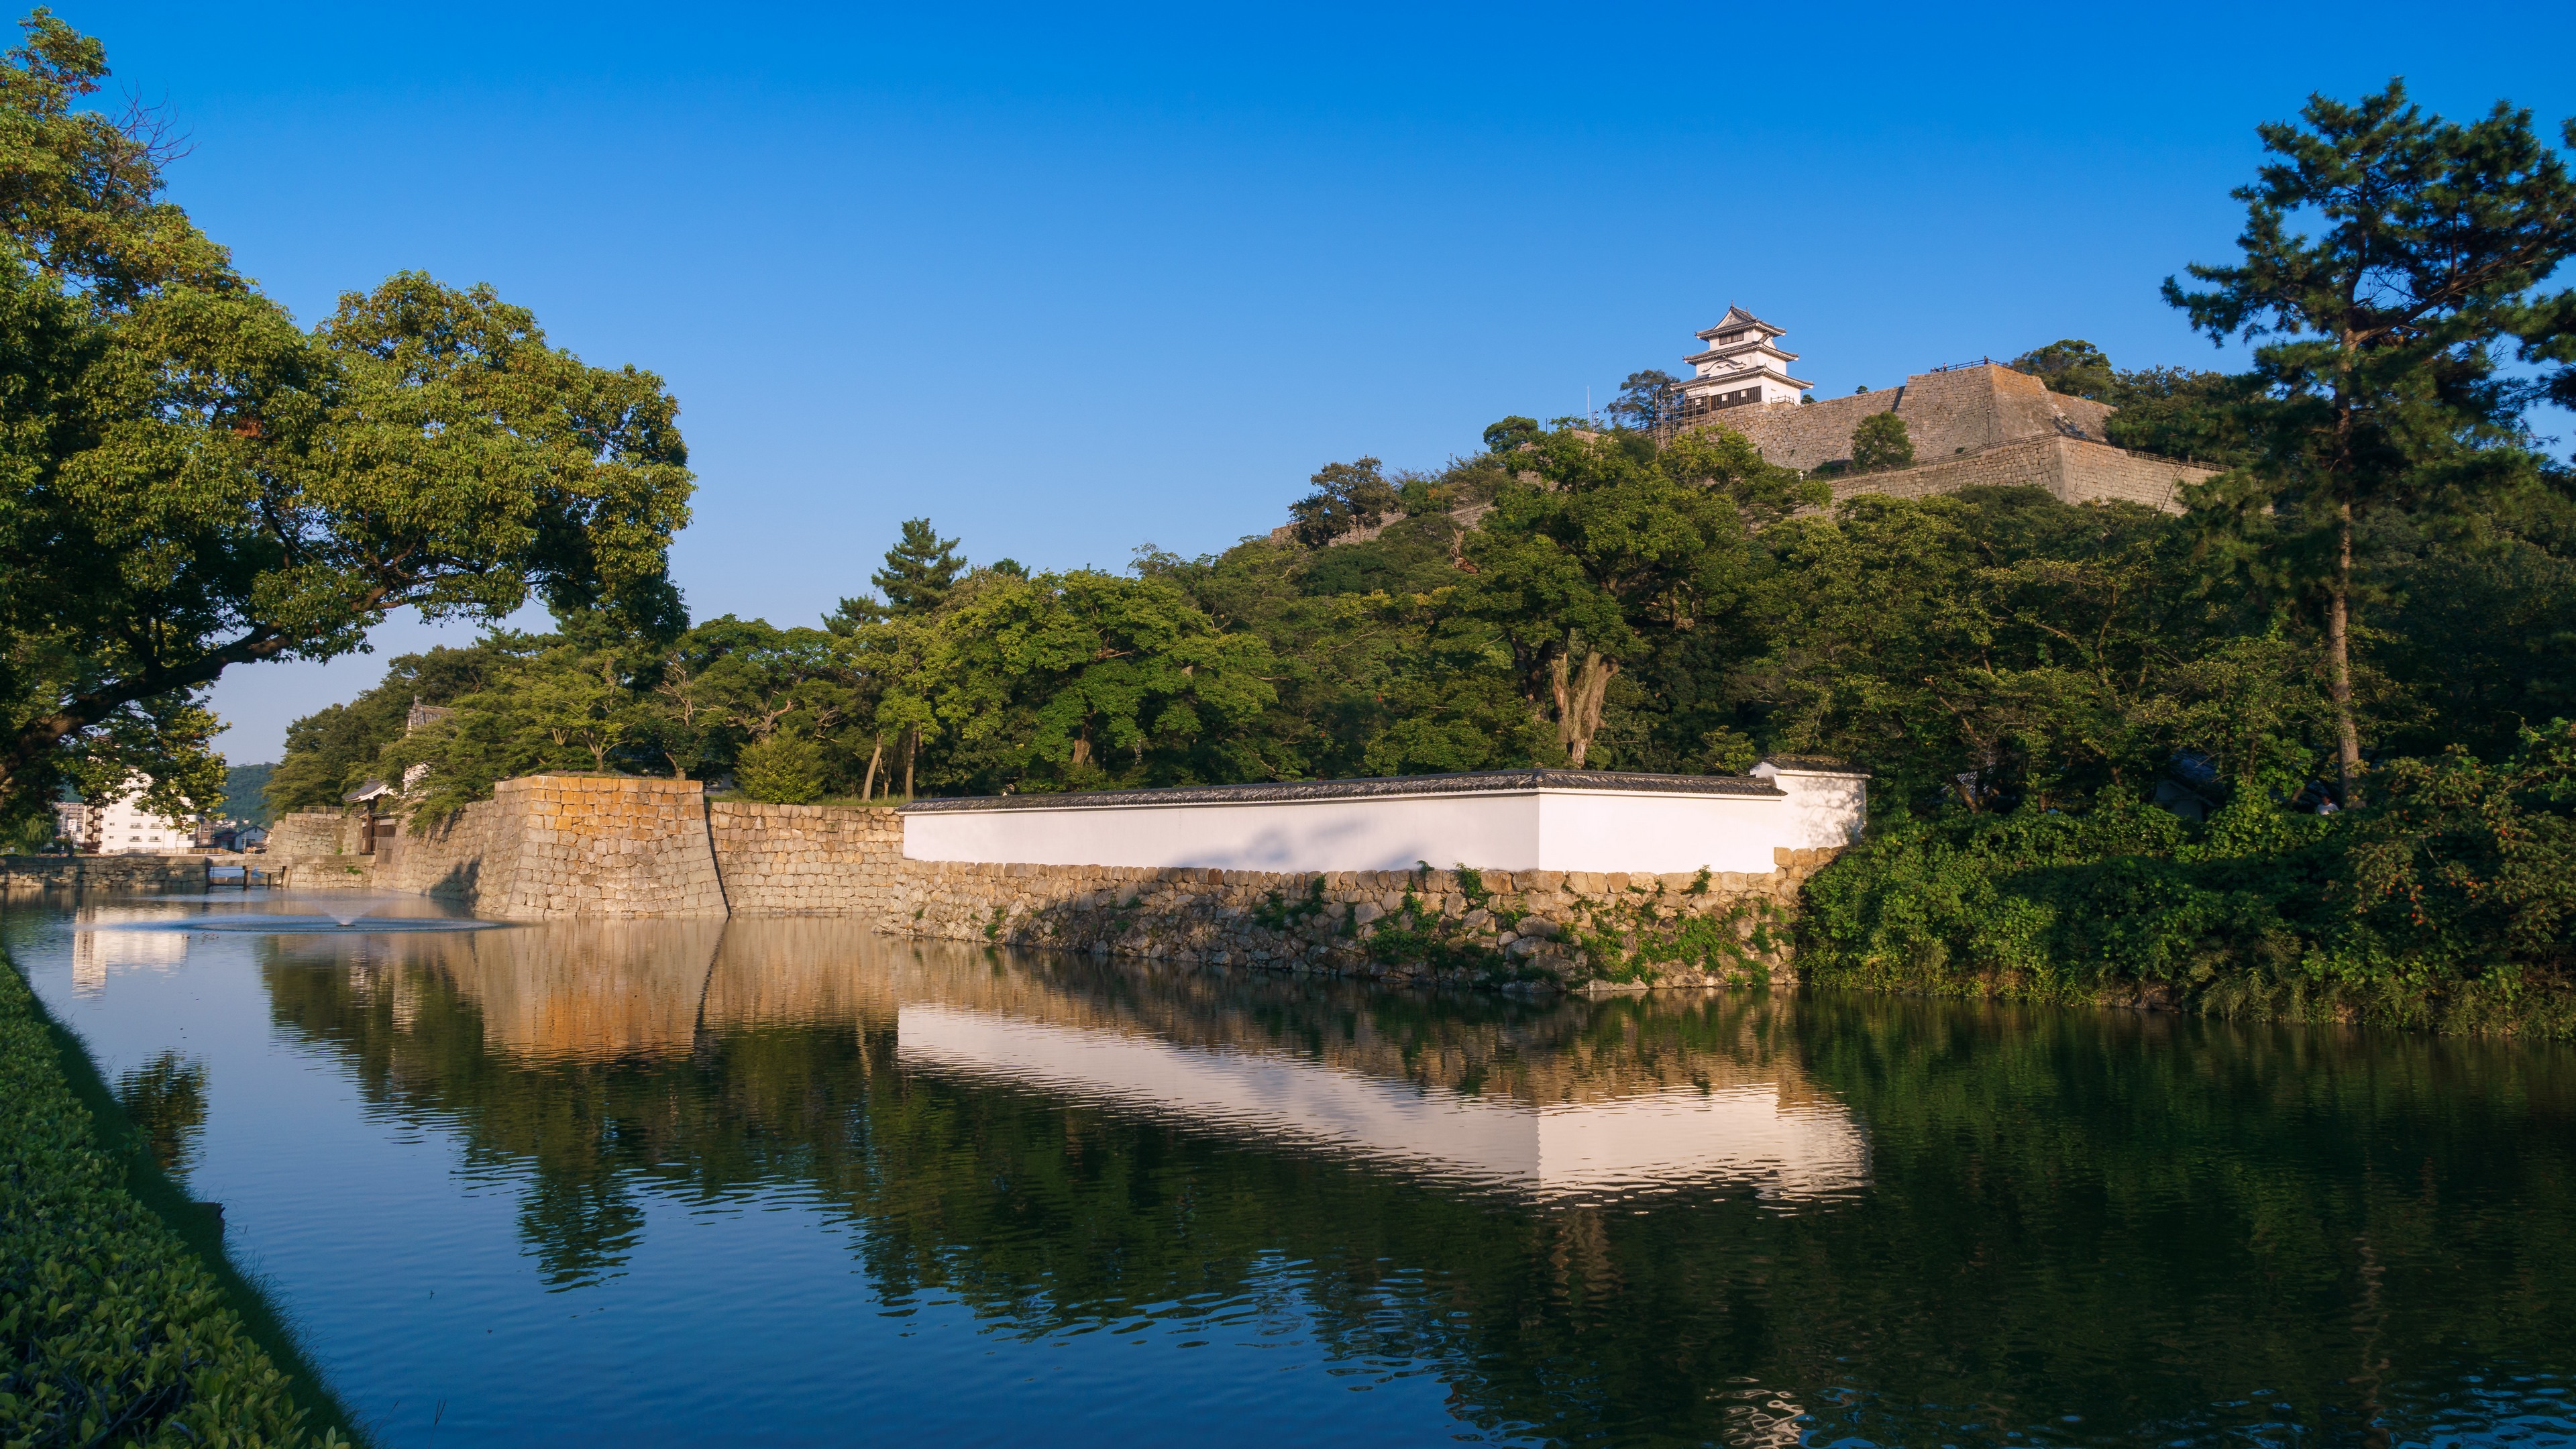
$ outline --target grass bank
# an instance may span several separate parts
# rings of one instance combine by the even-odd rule
[[[0,1445],[300,1446],[363,1443],[348,1414],[312,1369],[274,1307],[222,1252],[220,1223],[161,1171],[76,1038],[52,1021],[6,956],[0,954]]]
[[[2247,1017],[2341,1021],[2576,1042],[2576,727],[2534,733],[2512,762],[2491,767],[2463,754],[2397,765],[2376,777],[2372,808],[2336,817],[2287,813],[2249,791],[2202,824],[2135,801],[2108,800],[2081,816],[2039,811],[1876,821],[1867,840],[1810,880],[1798,928],[1803,975],[1816,985],[2107,1005],[2142,1005]]]

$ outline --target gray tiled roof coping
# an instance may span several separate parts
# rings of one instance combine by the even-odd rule
[[[1549,790],[1651,793],[1720,797],[1785,798],[1785,792],[1761,779],[1742,776],[1698,776],[1585,770],[1525,769],[1404,777],[1389,777],[918,800],[899,808],[901,813],[1155,807],[1174,805],[1251,804],[1442,795],[1510,794]]]
[[[1788,755],[1779,754],[1764,757],[1759,763],[1767,764],[1784,773],[1803,773],[1841,775],[1868,778],[1873,777],[1873,772],[1837,757]]]

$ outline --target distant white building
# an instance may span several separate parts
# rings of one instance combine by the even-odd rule
[[[1799,355],[1776,347],[1776,340],[1785,331],[1732,304],[1720,322],[1695,334],[1708,348],[1684,359],[1696,372],[1681,384],[1686,410],[1694,413],[1710,409],[1778,402],[1796,402],[1813,383],[1793,378],[1786,369]]]
[[[139,800],[150,781],[138,781],[117,798],[100,806],[69,802],[57,803],[58,833],[84,853],[109,854],[183,852],[197,847],[195,823],[175,820],[145,808]]]

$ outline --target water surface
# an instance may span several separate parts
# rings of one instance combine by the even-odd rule
[[[1857,997],[1682,994],[1539,1005],[890,940],[843,921],[563,923],[442,931],[431,902],[377,902],[405,926],[305,920],[347,900],[226,895],[11,909],[4,939],[52,1010],[82,1035],[304,1328],[317,1360],[386,1444],[721,1443],[1731,1444],[2546,1443],[2576,1439],[2576,1053],[2509,1044]]]

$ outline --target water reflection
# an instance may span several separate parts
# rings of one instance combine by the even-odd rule
[[[256,948],[275,1020],[350,1064],[374,1112],[460,1133],[473,1179],[519,1192],[519,1229],[547,1284],[577,1294],[639,1269],[652,1198],[711,1208],[786,1189],[854,1226],[850,1249],[877,1312],[953,1298],[1021,1341],[1193,1314],[1252,1325],[1293,1301],[1339,1363],[1431,1366],[1477,1433],[1560,1442],[2466,1441],[2576,1433],[2565,1399],[2576,1362],[2576,1074],[2566,1053],[2497,1044],[2248,1028],[2168,1018],[1991,1010],[1925,1002],[1678,995],[1528,1005],[887,941],[832,921],[544,923],[459,937],[274,938]]]

